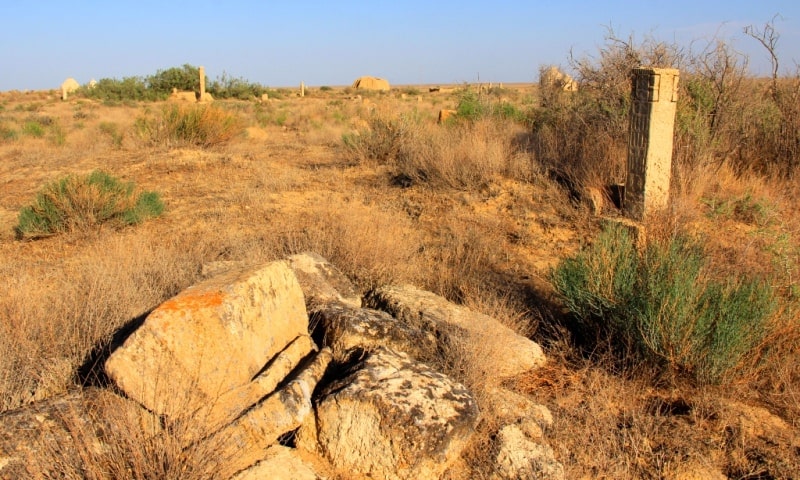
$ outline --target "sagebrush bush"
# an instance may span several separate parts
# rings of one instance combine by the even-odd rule
[[[702,383],[716,383],[736,376],[740,367],[764,348],[763,342],[770,334],[769,327],[777,310],[777,300],[770,284],[757,278],[750,278],[744,273],[723,281],[710,277],[702,249],[690,239],[678,236],[664,242],[650,242],[640,253],[626,228],[607,225],[594,244],[575,255],[561,261],[551,274],[552,282],[577,322],[577,331],[585,340],[610,339],[610,343],[621,347],[620,354],[631,354],[673,373],[687,374]]]
[[[28,120],[22,127],[22,131],[25,135],[36,138],[42,138],[45,134],[45,130],[43,126],[39,121],[35,120]]]
[[[239,117],[232,113],[210,105],[196,105],[170,104],[163,107],[160,114],[154,117],[144,116],[137,119],[136,126],[139,136],[153,144],[170,147],[192,145],[206,148],[224,144],[243,132],[243,125]]]
[[[46,186],[37,194],[35,202],[20,211],[16,230],[18,237],[47,235],[65,232],[91,229],[103,224],[119,227],[138,224],[147,218],[158,216],[163,212],[164,206],[156,192],[138,192],[133,183],[121,181],[101,171],[95,171],[85,176],[68,176]]]
[[[241,78],[234,78],[224,72],[221,76],[209,85],[207,89],[216,99],[230,99],[249,100],[253,98],[260,98],[262,94],[268,92],[267,88],[257,83],[251,82]]]
[[[515,105],[507,101],[498,101],[492,97],[496,95],[475,92],[471,90],[464,90],[461,94],[456,109],[457,113],[456,117],[452,117],[453,121],[460,120],[474,121],[486,117],[492,116],[524,123],[527,119],[527,115]]]
[[[0,124],[0,141],[12,141],[17,139],[18,135],[16,131],[12,128],[2,124]]]

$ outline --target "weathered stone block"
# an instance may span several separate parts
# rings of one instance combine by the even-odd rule
[[[217,447],[216,452],[220,458],[228,460],[216,473],[222,478],[226,478],[256,463],[264,457],[264,453],[269,446],[276,444],[280,436],[298,428],[312,411],[312,394],[327,368],[332,358],[331,349],[323,348],[310,364],[301,371],[298,376],[290,381],[278,391],[253,407],[233,422],[217,432],[205,441]]]
[[[468,343],[479,345],[500,345],[507,353],[503,363],[498,364],[492,373],[499,378],[508,378],[544,365],[546,358],[540,346],[531,340],[516,333],[493,318],[454,304],[439,296],[409,285],[381,287],[369,293],[365,299],[366,306],[386,311],[398,319],[436,331],[447,331],[451,336],[459,334],[466,335]]]
[[[423,364],[411,360],[407,355],[386,349],[378,349],[368,354],[350,370],[348,375],[330,385],[322,392],[321,399],[316,407],[316,423],[319,450],[339,471],[383,479],[437,479],[459,455],[465,444],[471,436],[478,417],[478,408],[472,395],[466,388]]]
[[[190,415],[206,404],[215,402],[228,392],[246,384],[279,352],[294,339],[308,333],[308,321],[303,295],[294,273],[286,262],[276,262],[265,265],[230,271],[189,288],[152,311],[143,323],[106,362],[106,372],[126,394],[157,413],[171,416]]]
[[[533,441],[526,437],[520,428],[514,425],[502,427],[496,438],[497,445],[496,468],[491,480],[536,480],[540,479],[557,480],[563,480],[565,476],[563,465],[556,460],[553,450],[549,445]]]
[[[383,311],[355,308],[340,304],[333,304],[316,311],[312,319],[318,323],[316,330],[320,330],[323,344],[331,347],[337,359],[344,359],[351,350],[358,349],[369,351],[383,346],[409,354],[418,361],[426,361],[436,353],[437,343],[435,336],[416,328],[412,328]]]
[[[629,217],[640,221],[647,215],[668,205],[671,174],[674,124],[676,109],[679,73],[677,69],[651,68],[639,68],[632,71],[632,95],[628,147],[628,173],[625,187],[624,210]]]
[[[125,432],[125,436],[131,436],[144,442],[163,433],[158,418],[136,403],[105,390],[92,388],[82,392],[56,397],[16,410],[0,413],[0,479],[48,478],[62,478],[68,471],[83,472],[91,459],[99,460],[113,454],[106,442],[119,442],[119,428],[128,428],[136,432]]]
[[[312,312],[321,306],[333,303],[340,303],[357,308],[361,308],[361,297],[350,280],[337,268],[320,255],[310,252],[305,252],[288,257],[287,261],[297,277],[305,296],[308,311]]]
[[[298,455],[293,449],[279,445],[273,445],[266,450],[266,454],[264,458],[256,464],[234,476],[231,480],[262,480],[275,479],[308,480],[322,480],[324,477],[317,473],[313,465],[311,465]]]

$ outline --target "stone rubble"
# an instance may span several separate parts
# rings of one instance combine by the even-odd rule
[[[328,478],[439,479],[463,465],[462,452],[473,438],[483,410],[472,391],[435,368],[447,363],[449,342],[501,341],[507,361],[493,374],[505,379],[545,364],[542,348],[494,320],[412,286],[388,286],[377,289],[362,299],[345,275],[317,254],[305,253],[263,265],[247,266],[240,262],[216,263],[205,270],[211,276],[155,308],[104,363],[110,388],[93,388],[0,415],[0,478],[23,478],[48,464],[48,457],[54,450],[80,464],[87,454],[76,449],[74,435],[77,427],[90,450],[106,450],[94,398],[102,397],[107,408],[129,413],[125,424],[147,433],[141,438],[173,435],[179,448],[214,452],[203,473],[208,477],[246,480],[261,478],[319,479]],[[553,418],[545,407],[509,390],[499,388],[482,396],[486,408],[502,421],[496,436],[495,478],[563,478],[563,470],[544,438]]]

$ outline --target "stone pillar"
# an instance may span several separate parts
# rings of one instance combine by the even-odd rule
[[[628,168],[623,205],[626,216],[640,221],[650,213],[666,207],[668,202],[671,172],[674,122],[676,107],[679,73],[678,69],[650,68],[637,68],[632,71],[632,96],[628,148]]]
[[[199,66],[200,88],[200,97],[199,97],[201,102],[206,100],[205,85],[205,71],[203,66]]]
[[[305,91],[305,87],[304,82],[301,82],[300,87],[300,97],[304,97]]]

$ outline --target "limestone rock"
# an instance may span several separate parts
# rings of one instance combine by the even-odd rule
[[[518,426],[528,438],[538,441],[543,441],[545,430],[552,426],[553,422],[552,414],[546,406],[536,403],[528,396],[520,394],[502,387],[488,389],[484,398],[486,409],[491,410],[501,424],[513,424]]]
[[[177,91],[177,89],[173,89],[173,91],[168,98],[169,101],[188,102],[192,102],[194,103],[198,101],[198,95],[196,92],[184,91]]]
[[[229,423],[246,409],[256,404],[263,398],[274,392],[277,386],[289,376],[303,360],[307,358],[312,351],[316,351],[316,346],[309,336],[299,336],[270,361],[269,367],[260,373],[251,381],[242,386],[226,392],[213,402],[202,405],[197,412],[193,415],[198,425],[194,432],[200,434],[213,432]],[[187,437],[187,443],[192,439]]]
[[[158,418],[134,402],[105,390],[92,388],[80,393],[74,393],[41,401],[17,410],[0,413],[0,478],[66,478],[68,471],[75,470],[76,476],[80,473],[87,459],[100,458],[107,454],[107,446],[103,443],[115,429],[127,427],[138,432],[143,441],[160,433],[161,429]]]
[[[286,262],[274,262],[266,265],[230,271],[191,287],[161,305],[148,315],[143,324],[110,356],[105,366],[109,377],[129,396],[155,412],[169,416],[190,415],[205,404],[213,403],[226,393],[246,384],[274,357],[292,341],[308,332],[308,320],[302,291],[293,272]]]
[[[436,338],[431,334],[408,326],[383,311],[354,308],[344,305],[333,304],[323,308],[315,313],[313,320],[319,323],[316,330],[320,330],[323,344],[331,347],[337,359],[344,360],[350,351],[357,349],[369,351],[382,346],[409,354],[418,361],[427,361],[436,351]]]
[[[478,415],[477,405],[471,394],[463,386],[422,364],[412,361],[407,355],[382,348],[368,354],[350,369],[349,374],[328,386],[323,392],[316,408],[316,421],[320,452],[340,471],[381,479],[436,479],[456,459],[472,434]]]
[[[299,375],[274,394],[253,407],[234,421],[204,441],[216,447],[216,455],[228,461],[214,472],[223,478],[227,478],[240,471],[256,463],[262,458],[267,447],[276,444],[280,436],[298,428],[312,411],[312,394],[327,368],[332,358],[331,350],[326,348],[319,352],[312,362],[301,371]]]
[[[522,430],[513,424],[501,429],[497,437],[498,452],[496,458],[495,472],[492,477],[495,480],[561,480],[565,478],[564,468],[555,458],[552,448],[548,445],[535,442],[526,437]]]
[[[567,92],[573,92],[578,90],[578,83],[569,75],[563,72],[557,66],[551,66],[548,68],[542,69],[540,73],[540,88],[545,89],[558,89]]]
[[[340,303],[357,308],[361,308],[361,298],[350,280],[337,268],[320,255],[310,252],[306,252],[294,255],[287,258],[290,267],[294,270],[305,296],[307,309],[311,312],[322,305],[333,303]]]
[[[456,305],[437,295],[421,290],[409,285],[381,287],[369,293],[365,299],[365,304],[369,307],[383,310],[412,325],[420,325],[434,331],[442,331],[451,330],[453,335],[463,331],[471,344],[480,345],[497,344],[507,351],[506,361],[498,366],[492,373],[499,378],[508,378],[541,366],[545,363],[545,356],[540,346],[531,340],[519,335],[493,318],[472,311],[466,308]]]
[[[371,90],[388,91],[390,90],[390,86],[388,81],[382,78],[375,77],[369,76],[362,76],[355,80],[352,85],[352,88],[357,89]]]
[[[309,480],[321,480],[325,477],[320,476],[315,470],[313,466],[304,461],[293,449],[279,445],[273,445],[267,449],[265,457],[256,464],[234,476],[231,480],[270,480],[274,479]]]

